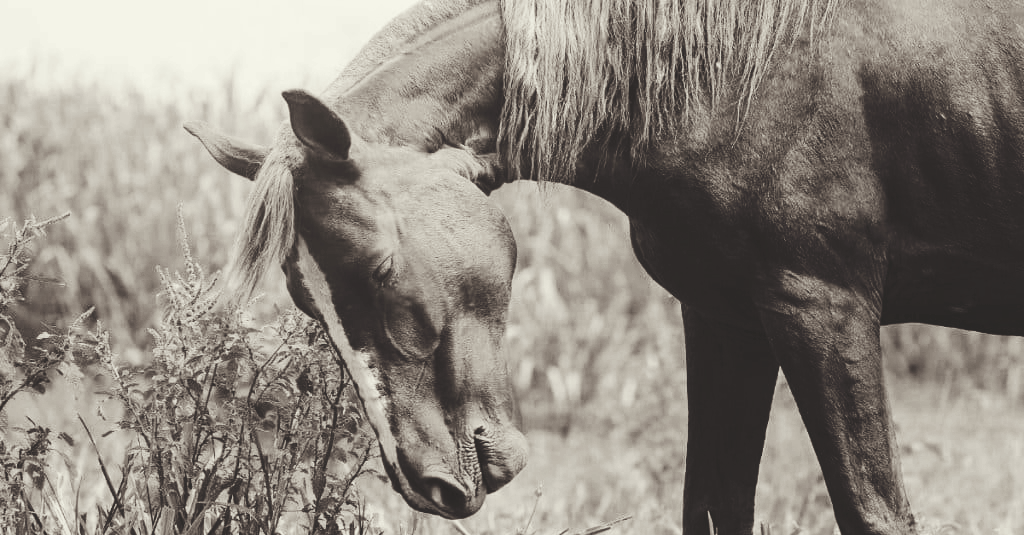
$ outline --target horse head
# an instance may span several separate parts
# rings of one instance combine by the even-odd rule
[[[365,410],[379,440],[385,467],[395,488],[416,509],[448,517],[465,517],[479,509],[487,493],[497,491],[520,471],[526,460],[525,438],[513,425],[515,411],[502,346],[517,248],[506,219],[472,180],[486,166],[465,150],[449,146],[430,153],[362,141],[342,119],[317,98],[298,90],[284,93],[290,112],[291,142],[278,141],[276,158],[269,150],[214,133],[200,123],[186,125],[221,165],[234,172],[259,181],[283,181],[292,198],[293,237],[281,261],[291,296],[298,307],[323,325],[355,384]],[[275,218],[268,192],[260,218]]]
[[[526,463],[526,440],[513,424],[515,408],[502,346],[517,248],[506,219],[485,195],[504,179],[496,163],[494,134],[501,105],[502,55],[497,5],[488,2],[441,23],[369,65],[369,72],[347,73],[321,99],[299,90],[284,92],[290,117],[270,150],[215,133],[200,123],[185,125],[224,168],[256,181],[235,266],[243,293],[253,289],[263,271],[281,265],[295,305],[322,324],[352,378],[368,418],[377,435],[384,463],[393,485],[413,508],[451,518],[466,517],[479,509],[485,497],[510,481]]]

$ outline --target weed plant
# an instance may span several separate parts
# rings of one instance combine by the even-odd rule
[[[0,451],[4,469],[0,498],[0,533],[7,534],[69,533],[179,534],[378,533],[353,484],[360,477],[383,478],[373,463],[377,445],[364,424],[351,388],[320,329],[293,309],[283,313],[272,323],[258,329],[245,319],[245,309],[217,312],[216,276],[209,276],[192,256],[182,221],[178,218],[185,273],[159,269],[164,317],[150,332],[154,340],[149,366],[127,367],[118,362],[105,330],[84,331],[82,316],[62,335],[44,334],[37,337],[45,346],[21,344],[5,304],[19,298],[20,281],[30,280],[23,268],[30,264],[26,246],[52,221],[26,223],[15,235],[8,255],[0,258],[0,266],[14,265],[10,275],[4,270],[0,319],[7,330],[1,398],[3,405],[16,395],[44,390],[48,371],[76,370],[79,365],[99,364],[110,376],[108,395],[124,407],[118,425],[132,436],[121,466],[108,466],[99,452],[107,446],[85,429],[103,478],[98,490],[108,497],[83,510],[74,490],[61,487],[76,484],[70,463],[55,462],[54,431],[37,426],[24,430],[6,429]],[[65,443],[74,441],[64,432]]]

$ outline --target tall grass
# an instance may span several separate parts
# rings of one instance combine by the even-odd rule
[[[94,434],[79,414],[85,438],[37,424],[25,430],[0,422],[0,532],[5,535],[66,534],[271,534],[286,533],[335,534],[378,533],[353,485],[360,476],[385,477],[375,469],[376,442],[363,423],[358,402],[322,331],[293,308],[260,329],[244,320],[244,309],[215,313],[215,281],[191,255],[182,220],[178,225],[184,257],[184,274],[159,268],[163,317],[150,331],[154,343],[148,365],[138,368],[118,363],[106,331],[83,329],[83,314],[62,334],[41,333],[26,347],[10,321],[6,304],[20,297],[20,283],[29,279],[27,243],[53,220],[37,223],[31,220],[12,235],[10,254],[0,257],[0,312],[10,342],[1,346],[0,411],[17,396],[46,391],[52,372],[76,378],[68,386],[80,388],[81,370],[98,363],[109,380],[104,395],[111,397],[120,413],[117,424],[130,438],[109,440]],[[89,445],[97,457],[88,467],[100,473],[90,484],[63,453],[55,438],[73,447],[76,441]],[[124,458],[115,466],[101,452],[123,448]]]
[[[185,110],[180,104],[153,101],[140,92],[128,89],[113,95],[93,86],[73,85],[42,90],[33,79],[0,80],[0,213],[19,222],[33,215],[72,212],[67,224],[57,227],[36,254],[36,272],[57,274],[65,283],[66,287],[32,286],[26,289],[31,306],[18,312],[24,330],[29,334],[41,331],[41,325],[94,306],[97,318],[106,324],[119,344],[143,347],[148,343],[146,329],[160,317],[151,296],[160,287],[155,265],[173,265],[175,259],[174,212],[180,203],[193,231],[196,255],[215,265],[223,265],[226,246],[234,236],[246,194],[245,180],[229,178],[208,163],[180,128],[185,118],[200,116],[257,139],[269,139],[269,132],[280,117],[235,105],[230,82],[225,84],[225,93],[209,99],[196,97]]]

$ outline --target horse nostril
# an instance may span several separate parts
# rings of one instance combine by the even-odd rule
[[[436,505],[451,513],[459,514],[465,511],[471,499],[461,485],[442,477],[436,477],[426,476],[423,481],[424,488],[427,490],[427,497]]]

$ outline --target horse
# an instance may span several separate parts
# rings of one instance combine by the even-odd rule
[[[512,403],[499,350],[515,243],[485,194],[512,180],[560,181],[605,198],[629,217],[633,251],[650,276],[680,301],[684,325],[689,420],[683,506],[683,532],[703,533],[711,517],[719,534],[752,533],[756,479],[779,370],[787,379],[822,470],[839,528],[843,534],[916,534],[917,528],[902,482],[896,436],[883,377],[879,330],[885,323],[920,322],[1005,335],[1024,335],[1024,11],[1009,0],[778,0],[771,2],[716,0],[558,2],[553,0],[423,2],[387,26],[319,99],[302,91],[285,92],[291,116],[270,150],[192,124],[189,128],[224,167],[256,181],[236,267],[241,289],[251,292],[263,271],[282,265],[295,303],[322,323],[356,382],[394,486],[412,507],[453,518],[474,513],[484,497],[514,477],[526,457],[525,443],[510,423]]]

